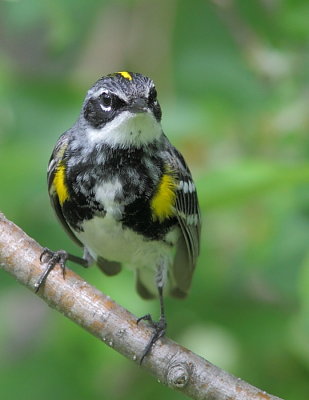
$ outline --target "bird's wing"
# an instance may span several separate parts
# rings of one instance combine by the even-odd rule
[[[63,161],[64,156],[68,143],[66,135],[64,133],[59,139],[52,154],[48,165],[47,178],[48,186],[48,190],[52,206],[55,211],[56,215],[58,219],[69,236],[77,245],[83,247],[83,245],[75,235],[67,223],[63,214],[62,207],[64,201],[65,195],[66,186],[65,177],[65,165]]]
[[[189,169],[182,155],[173,146],[169,149],[167,159],[168,165],[175,174],[178,184],[176,191],[176,204],[175,204],[177,220],[181,229],[181,234],[176,247],[176,253],[173,266],[173,274],[175,282],[175,287],[171,289],[171,294],[177,297],[185,297],[189,290],[200,247],[201,218],[196,189]]]

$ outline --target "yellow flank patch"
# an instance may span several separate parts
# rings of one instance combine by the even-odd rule
[[[61,207],[65,201],[69,198],[69,194],[67,186],[65,180],[66,182],[65,171],[65,165],[61,163],[60,163],[56,171],[53,182],[53,185],[58,196]]]
[[[171,174],[164,173],[159,184],[157,191],[151,201],[151,206],[153,219],[162,222],[167,218],[174,215],[174,207],[176,199],[176,189],[177,185],[174,178]]]
[[[120,71],[122,72],[118,72],[122,77],[131,81],[132,79],[132,77],[130,73],[126,71]]]

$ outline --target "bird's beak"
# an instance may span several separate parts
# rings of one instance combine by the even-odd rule
[[[148,111],[148,105],[146,99],[142,98],[139,98],[135,99],[131,105],[130,104],[129,111],[131,111],[133,113],[143,113]]]

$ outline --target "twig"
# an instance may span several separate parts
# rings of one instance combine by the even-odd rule
[[[126,357],[139,364],[139,359],[152,334],[151,328],[144,324],[136,324],[136,317],[90,285],[68,268],[64,279],[58,265],[50,274],[43,288],[39,291],[38,295],[51,306]],[[185,394],[193,399],[216,400],[281,400],[231,375],[169,339],[165,337],[157,342],[142,364],[142,368],[146,370],[162,383]],[[9,273],[30,290],[34,291],[34,285],[44,268],[40,263],[39,258],[43,248],[14,224],[8,220],[0,212],[0,267]]]

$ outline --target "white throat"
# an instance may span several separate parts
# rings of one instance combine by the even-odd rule
[[[93,144],[101,144],[105,143],[110,145],[113,147],[121,147],[125,148],[131,146],[140,147],[160,137],[162,133],[161,125],[150,112],[134,114],[128,111],[123,111],[123,112],[102,128],[87,128],[86,133],[90,142]]]

